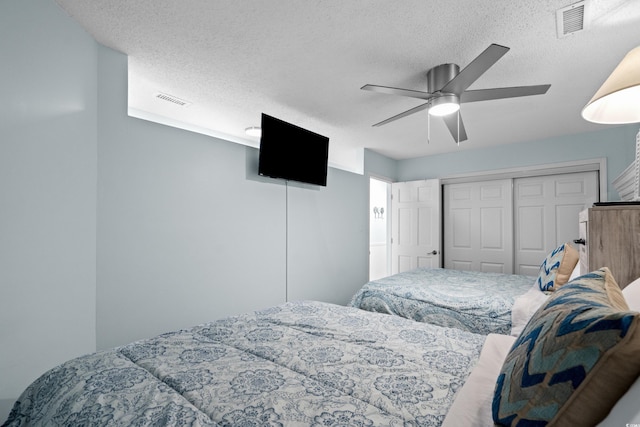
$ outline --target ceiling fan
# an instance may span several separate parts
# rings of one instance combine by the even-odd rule
[[[427,92],[414,90],[367,84],[360,89],[370,91],[427,100],[427,102],[375,124],[374,127],[381,126],[391,122],[426,109],[430,116],[441,116],[454,139],[459,143],[466,140],[467,136],[459,109],[462,103],[545,94],[551,85],[522,86],[473,90],[466,90],[472,84],[507,52],[510,48],[495,44],[492,44],[461,71],[457,64],[442,64],[430,69],[427,73]]]

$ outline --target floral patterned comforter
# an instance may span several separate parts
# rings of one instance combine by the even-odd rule
[[[265,310],[224,319],[77,358],[52,369],[27,388],[16,403],[5,426],[66,426],[75,425],[108,426],[114,425],[141,426],[177,425],[186,426],[439,426],[459,389],[477,361],[485,337],[456,329],[445,328],[343,306],[308,301],[284,304]]]
[[[419,268],[366,283],[353,297],[349,305],[365,310],[396,315],[422,322],[448,327],[453,327],[481,334],[497,333],[509,335],[511,328],[511,310],[516,298],[529,290],[534,284],[536,278],[531,276],[490,273],[437,268]]]

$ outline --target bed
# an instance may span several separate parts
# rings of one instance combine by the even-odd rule
[[[457,390],[461,387],[478,358],[485,337],[454,329],[442,328],[337,305],[309,301],[288,303],[265,310],[229,318],[137,342],[114,349],[84,356],[66,363],[45,374],[26,390],[15,405],[6,426],[39,425],[53,426],[84,425],[203,425],[327,426],[334,425],[383,426],[433,426],[441,424]]]
[[[537,276],[519,275],[425,267],[411,270],[368,282],[353,295],[350,305],[364,310],[395,315],[421,322],[456,328],[480,334],[496,333],[517,335],[528,319],[554,288],[562,285],[577,275],[579,253],[566,242],[550,252],[542,262]]]
[[[535,403],[533,413],[556,425],[588,425],[617,426],[640,421],[637,402],[640,397],[640,358],[640,313],[629,311],[619,290],[609,284],[610,273],[605,270],[580,278],[557,291],[534,315],[519,337],[494,334],[482,335],[349,307],[311,301],[291,302],[256,312],[234,316],[73,359],[45,373],[21,394],[3,426],[208,426],[431,426],[435,427],[474,426],[512,425],[511,421],[535,422],[521,405],[520,391],[545,399],[561,399],[553,405],[528,398],[523,401]],[[545,357],[531,357],[557,340],[553,355],[563,369],[577,360],[584,365],[580,375],[526,382],[535,390],[519,390],[523,366],[527,375],[536,369],[551,370],[548,366],[533,366]],[[581,330],[557,339],[554,330],[540,325],[570,319],[578,311]],[[586,395],[586,385],[596,394],[595,402],[588,404],[576,397]],[[576,357],[587,345],[588,357]],[[595,348],[589,333],[598,333]],[[516,393],[512,403],[506,388]],[[536,410],[537,403],[546,411]]]
[[[512,325],[511,312],[516,298],[528,292],[534,285],[536,278],[531,276],[479,272],[437,268],[419,268],[365,283],[351,299],[350,305],[364,310],[396,315],[417,321],[458,328],[480,334],[510,334]]]

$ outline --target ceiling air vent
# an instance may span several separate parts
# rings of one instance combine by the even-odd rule
[[[190,105],[191,105],[191,103],[174,96],[164,93],[159,92],[155,94],[155,97],[161,100],[173,103],[174,104],[182,107],[186,107]]]
[[[562,38],[576,33],[585,29],[586,1],[581,1],[556,11],[557,31],[558,38]]]

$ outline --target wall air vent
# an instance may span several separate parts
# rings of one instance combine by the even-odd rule
[[[174,104],[182,107],[186,107],[192,104],[189,102],[174,96],[164,93],[159,92],[155,94],[155,98],[165,101],[170,102]]]
[[[576,33],[585,29],[585,20],[587,5],[585,0],[560,9],[556,11],[557,33],[557,37],[562,38]]]

